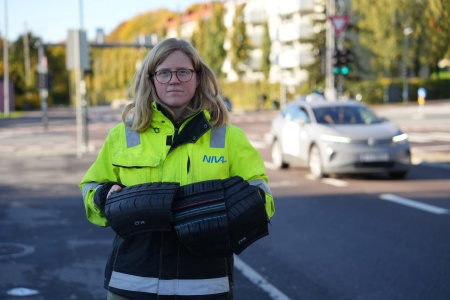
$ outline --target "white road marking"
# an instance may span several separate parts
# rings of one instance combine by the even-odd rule
[[[251,145],[252,144],[254,148],[259,149],[265,149],[267,148],[267,144],[264,142],[255,141],[251,141]]]
[[[391,194],[383,194],[379,196],[381,199],[397,203],[403,205],[418,209],[432,213],[437,214],[446,214],[450,213],[450,210],[431,205],[405,198]]]
[[[321,178],[320,181],[327,184],[337,187],[346,187],[348,186],[348,182],[345,181],[332,178]],[[313,181],[317,180],[313,175],[309,174],[305,176],[308,180],[312,180]]]
[[[434,141],[443,141],[447,142],[450,141],[450,133],[448,132],[444,132],[436,131],[434,132],[420,133],[416,132],[408,133],[408,139],[410,142],[419,143],[428,143]]]
[[[257,149],[263,149],[267,148],[267,144],[263,141],[251,140],[249,140],[253,147]]]
[[[428,134],[414,133],[408,133],[408,139],[410,142],[419,143],[428,143],[434,140],[430,137],[429,136]]]
[[[322,182],[338,187],[346,187],[348,186],[348,182],[336,179],[330,178],[325,178],[321,180],[323,181]]]
[[[234,265],[236,269],[242,273],[244,277],[245,277],[269,295],[271,299],[283,300],[287,300],[291,299],[266,280],[257,272],[244,262],[237,256],[235,254],[234,259]]]
[[[432,132],[430,133],[429,133],[431,137],[435,139],[437,141],[450,141],[450,132]]]
[[[437,151],[438,152],[443,151],[450,150],[450,145],[431,145],[429,146],[424,146],[416,147],[412,147],[412,151],[421,152]]]
[[[276,182],[269,181],[269,186],[272,188],[288,187],[291,186],[298,186],[298,182],[297,182],[290,180],[286,180],[282,181],[274,181]]]
[[[274,164],[270,162],[264,161],[264,163],[267,169],[275,170],[277,169]]]

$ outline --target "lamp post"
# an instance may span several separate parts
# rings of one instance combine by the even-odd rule
[[[7,33],[8,29],[7,8],[7,0],[5,0],[5,32],[3,40],[4,65],[4,76],[3,85],[4,91],[3,89],[4,101],[4,116],[7,117],[10,115],[10,95],[9,86],[10,88],[9,81],[9,65],[8,38]]]
[[[408,99],[408,67],[409,59],[408,55],[409,45],[409,35],[414,31],[409,27],[408,23],[404,30],[404,38],[403,69],[403,90],[402,94],[403,100],[403,104],[407,105]]]

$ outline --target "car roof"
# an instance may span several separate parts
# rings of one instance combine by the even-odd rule
[[[349,107],[347,106],[358,107],[365,106],[364,104],[358,101],[350,99],[351,100],[340,100],[332,101],[328,100],[320,101],[312,101],[308,102],[303,99],[305,98],[301,98],[288,103],[287,103],[286,107],[297,106],[301,106],[313,108],[326,107],[340,107],[344,106]]]

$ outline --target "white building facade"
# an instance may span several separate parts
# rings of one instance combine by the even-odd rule
[[[244,80],[252,82],[262,81],[264,78],[260,68],[262,57],[261,43],[264,32],[264,23],[267,22],[272,45],[270,57],[271,67],[269,81],[273,83],[281,83],[288,88],[295,88],[308,80],[308,74],[304,67],[314,62],[314,57],[312,45],[304,41],[313,36],[319,29],[313,20],[320,18],[325,18],[325,0],[249,0],[224,1],[226,14],[224,20],[225,25],[231,33],[233,20],[237,5],[245,4],[244,16],[247,34],[252,44],[253,48],[250,53],[250,58]],[[237,75],[232,69],[228,59],[224,63],[223,70],[230,82],[238,79]],[[229,42],[224,44],[227,51],[230,47]]]

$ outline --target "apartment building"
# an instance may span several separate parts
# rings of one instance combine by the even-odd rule
[[[230,34],[233,29],[233,21],[236,9],[240,5],[245,4],[244,17],[247,33],[253,48],[250,52],[250,57],[245,74],[241,79],[250,82],[257,82],[265,79],[261,70],[262,51],[261,44],[264,31],[264,25],[267,21],[272,45],[270,57],[271,67],[269,78],[270,83],[281,83],[288,88],[294,89],[309,79],[305,67],[313,62],[314,57],[312,45],[305,41],[320,29],[314,20],[325,19],[325,0],[224,0],[223,3],[225,8],[224,23]],[[169,20],[168,26],[167,37],[173,37],[178,36],[189,40],[196,27],[198,18],[209,18],[212,13],[212,6],[210,2],[202,5],[200,13],[188,10],[182,13],[179,24],[176,20]],[[227,76],[227,80],[234,81],[239,79],[236,72],[232,69],[230,60],[226,59],[222,69]],[[230,42],[226,41],[224,46],[226,50],[230,50]]]

